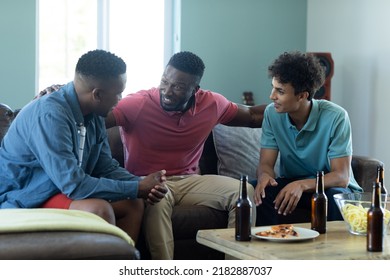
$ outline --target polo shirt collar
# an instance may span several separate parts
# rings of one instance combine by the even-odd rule
[[[312,99],[311,102],[312,104],[311,109],[308,120],[303,128],[305,130],[310,131],[314,131],[319,117],[319,107],[318,100]]]
[[[312,107],[311,105],[311,110],[307,121],[302,129],[303,130],[310,131],[314,131],[319,117],[319,104],[318,100],[314,99],[312,99],[311,101]],[[287,113],[286,116],[290,128],[295,128],[295,124],[294,126],[292,123]]]

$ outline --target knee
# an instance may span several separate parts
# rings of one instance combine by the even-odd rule
[[[336,187],[333,187],[325,189],[325,193],[330,195],[333,196],[334,194],[343,193],[349,193],[353,192],[348,188]]]
[[[114,211],[116,218],[117,219],[121,219],[125,217],[130,216],[134,218],[137,217],[140,219],[142,219],[144,213],[145,205],[144,201],[141,199],[137,199],[133,200],[123,200],[112,203],[111,205]]]
[[[325,193],[329,200],[333,201],[334,200],[334,196],[335,194],[344,193],[349,193],[352,191],[348,188],[334,187],[330,188],[327,188],[325,191]]]
[[[145,212],[145,218],[156,217],[171,217],[175,203],[173,199],[171,199],[168,197],[164,197],[161,201],[153,205],[147,204],[146,203]]]
[[[247,186],[247,193],[248,197],[252,200],[254,196],[255,185],[253,185],[250,183],[248,183]]]
[[[108,222],[109,223],[115,225],[116,221],[114,211],[110,203],[102,199],[84,199],[86,200],[76,201],[72,202],[70,209],[73,209],[80,210],[92,213],[102,218]]]
[[[115,219],[115,215],[112,207],[110,203],[104,200],[98,200],[92,204],[91,207],[91,212],[99,216],[108,222],[115,225],[116,221]]]

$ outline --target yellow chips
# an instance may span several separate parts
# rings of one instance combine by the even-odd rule
[[[364,208],[362,205],[355,205],[347,203],[342,207],[342,213],[346,222],[350,225],[351,229],[351,231],[358,233],[365,234],[367,230],[367,212],[368,208]],[[390,219],[390,211],[386,209],[384,209],[384,223],[386,227],[389,223]]]

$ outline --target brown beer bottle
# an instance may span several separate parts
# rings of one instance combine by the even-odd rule
[[[236,211],[235,238],[238,241],[247,241],[251,240],[251,221],[252,205],[250,201],[247,196],[247,182],[248,178],[246,175],[242,175],[240,181],[240,190],[239,197],[236,203],[236,206],[235,213]]]
[[[324,172],[318,170],[316,180],[316,189],[315,193],[313,193],[311,201],[311,229],[315,230],[321,234],[326,233],[327,212],[328,204],[328,200],[326,195],[324,191]]]
[[[372,200],[371,206],[367,213],[367,251],[374,252],[379,252],[383,251],[383,228],[384,224],[383,219],[383,210],[381,206],[381,186],[379,182],[375,182],[373,187]]]
[[[382,194],[386,194],[388,193],[384,183],[384,167],[382,165],[378,165],[377,168],[377,179],[376,179],[381,185],[381,192]]]

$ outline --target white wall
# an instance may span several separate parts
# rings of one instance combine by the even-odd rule
[[[372,156],[381,160],[390,167],[390,146],[388,142],[390,135],[390,89],[389,85],[390,79],[390,18],[387,14],[390,10],[390,0],[308,0],[307,45],[307,51],[331,51],[335,66],[335,70],[331,85],[332,95],[332,101],[344,107],[349,113],[352,125],[354,154]]]

